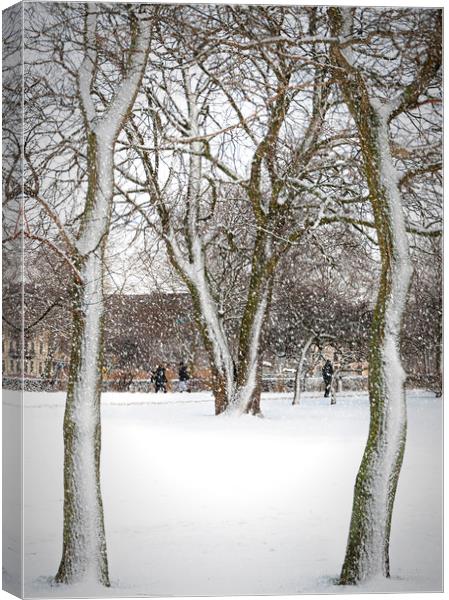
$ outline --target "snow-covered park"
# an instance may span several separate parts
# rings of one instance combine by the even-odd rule
[[[356,592],[442,591],[442,400],[428,392],[408,391],[408,440],[394,509],[391,540],[391,579],[374,580],[357,588],[334,585],[341,569],[348,533],[354,481],[366,440],[369,418],[367,394],[341,393],[334,407],[318,394],[304,394],[301,406],[292,406],[289,394],[263,394],[262,403],[263,418],[214,416],[214,402],[208,393],[176,394],[104,394],[102,400],[102,485],[111,589],[89,587],[85,596],[140,596],[327,593]],[[63,433],[64,393],[29,393],[25,395],[24,419],[25,543],[25,596],[32,597],[84,595],[81,588],[50,585],[61,556],[63,504]],[[6,405],[4,411],[17,411],[17,407]]]
[[[443,17],[441,8],[218,4],[72,3],[20,3],[5,14],[3,30],[4,82],[3,372],[4,380],[4,588],[27,597],[194,596],[362,592],[433,592],[442,590],[442,232]]]

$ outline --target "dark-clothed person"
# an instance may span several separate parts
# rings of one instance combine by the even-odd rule
[[[179,366],[178,376],[179,380],[179,387],[178,385],[179,392],[189,391],[187,383],[190,378],[190,377],[187,370],[187,367],[182,361]]]
[[[330,389],[331,391],[331,386],[332,378],[334,370],[330,360],[328,359],[323,367],[322,372],[323,379],[325,386],[325,390],[324,397],[329,397]]]
[[[158,366],[152,378],[154,382],[155,386],[155,392],[163,391],[165,394],[167,391],[166,386],[167,380],[164,366]]]

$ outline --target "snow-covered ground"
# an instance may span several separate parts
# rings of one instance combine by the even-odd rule
[[[62,509],[62,427],[64,394],[26,394],[24,418],[25,430],[25,596],[82,595],[92,596],[282,594],[372,591],[442,591],[442,401],[425,392],[409,392],[408,397],[408,441],[393,518],[391,541],[391,581],[375,581],[360,588],[342,588],[333,584],[341,568],[348,531],[354,480],[366,439],[369,415],[366,393],[341,394],[335,407],[315,394],[304,394],[301,406],[291,406],[290,394],[266,394],[261,405],[266,418],[213,416],[213,401],[208,393],[163,395],[106,393],[103,398],[102,486],[110,571],[113,587],[109,590],[74,590],[65,586],[50,587],[49,578],[56,573],[61,553]]]

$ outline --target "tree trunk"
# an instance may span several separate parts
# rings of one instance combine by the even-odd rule
[[[226,411],[229,403],[228,401],[227,386],[226,378],[220,373],[219,373],[214,365],[212,365],[213,376],[212,377],[212,388],[214,399],[215,411],[215,415],[219,415]]]
[[[75,286],[74,298],[72,346],[69,379],[64,421],[64,514],[62,558],[56,578],[56,582],[69,583],[85,581],[109,586],[108,567],[103,512],[100,485],[100,460],[101,438],[100,402],[102,374],[103,301],[102,276],[103,249],[98,253],[88,255],[81,272],[87,284]]]
[[[442,397],[442,344],[440,335],[436,342],[435,358],[436,368],[436,374],[435,393],[437,397]]]
[[[354,499],[347,550],[340,580],[341,584],[355,584],[377,575],[390,576],[389,551],[390,532],[393,506],[406,440],[406,408],[404,386],[405,377],[401,364],[399,349],[400,319],[410,276],[409,258],[396,256],[390,264],[383,266],[382,279],[375,311],[370,348],[369,369],[370,425],[367,443],[355,484]],[[393,243],[391,247],[392,255],[396,254]]]
[[[340,376],[337,382],[337,390],[339,393],[343,391],[343,378]]]
[[[301,360],[298,362],[295,374],[294,389],[294,395],[292,405],[300,405],[302,386],[303,364]]]
[[[333,374],[331,384],[331,400],[330,404],[332,405],[336,405],[337,401],[337,392],[340,391],[340,385],[339,370],[337,369]]]
[[[217,304],[212,293],[208,277],[203,236],[200,230],[198,219],[203,195],[202,184],[202,165],[203,143],[199,140],[190,142],[191,152],[189,159],[188,188],[188,201],[186,205],[185,224],[185,239],[188,255],[188,259],[180,248],[168,224],[164,239],[170,261],[188,287],[192,300],[195,319],[207,353],[212,374],[212,384],[215,403],[215,414],[219,415],[227,410],[233,396],[234,384],[234,364],[222,320],[218,312]],[[188,109],[188,125],[193,138],[200,135],[200,118],[196,93],[188,66],[184,70],[184,86]]]
[[[358,129],[381,256],[381,275],[370,340],[369,371],[370,424],[368,439],[356,480],[351,521],[346,553],[340,579],[340,584],[356,584],[375,576],[390,576],[389,553],[390,531],[393,507],[406,441],[406,408],[404,386],[405,377],[399,351],[401,323],[412,272],[400,192],[398,186],[399,177],[390,151],[389,126],[392,105],[379,103],[370,97],[362,76],[352,65],[352,53],[333,45],[331,52],[331,60],[337,67],[335,73],[341,89]],[[349,9],[330,8],[329,12],[333,34],[349,37],[351,33],[351,14]]]
[[[260,411],[260,396],[261,386],[257,383],[261,373],[261,360],[260,343],[264,323],[270,307],[273,283],[273,271],[275,262],[272,256],[271,237],[264,232],[258,234],[253,252],[253,258],[248,293],[240,327],[238,351],[237,379],[232,402],[228,410],[242,414],[249,412],[257,415]],[[250,409],[254,405],[254,410]]]
[[[212,376],[212,388],[215,404],[215,414],[229,413],[242,414],[260,414],[261,372],[260,341],[264,322],[270,303],[272,287],[272,277],[260,276],[256,273],[252,274],[247,302],[242,320],[239,344],[238,363],[234,363],[226,334],[217,310],[217,306],[211,294],[205,272],[204,255],[201,250],[199,238],[192,236],[190,263],[186,261],[180,253],[173,239],[167,236],[166,245],[171,262],[188,287],[191,296],[195,319],[208,355]]]
[[[256,383],[252,395],[251,400],[246,409],[246,413],[258,416],[262,416],[261,406],[260,405],[261,401],[262,383],[262,371],[261,358],[259,360],[257,368]]]
[[[212,391],[214,396],[215,414],[219,415],[226,411],[230,403],[233,393],[235,376],[234,365],[224,330],[217,311],[217,307],[210,293],[206,279],[202,277],[201,271],[205,265],[194,263],[193,275],[189,272],[189,268],[178,258],[174,254],[172,248],[169,247],[169,256],[174,266],[188,287],[192,301],[195,321],[208,356],[212,377]]]
[[[292,405],[299,405],[301,396],[301,388],[303,376],[303,368],[307,353],[314,340],[316,339],[316,334],[310,336],[304,345],[301,351],[300,358],[297,365],[295,377],[295,381],[294,396],[293,400]]]
[[[109,586],[104,522],[100,483],[101,418],[100,407],[102,372],[104,292],[103,288],[104,256],[110,227],[113,204],[114,167],[114,146],[136,97],[147,61],[151,37],[149,20],[140,11],[132,21],[130,49],[123,79],[116,87],[112,100],[104,113],[98,114],[92,96],[96,73],[98,43],[97,30],[98,6],[87,3],[85,7],[84,58],[78,70],[78,85],[80,106],[83,116],[87,140],[87,192],[77,238],[70,241],[71,251],[79,274],[75,283],[73,303],[73,328],[70,369],[64,421],[64,514],[62,558],[55,581],[66,583],[84,582]]]
[[[89,180],[86,203],[77,244],[78,254],[76,260],[81,279],[74,284],[71,358],[64,421],[64,517],[62,558],[55,580],[66,583],[89,582],[109,586],[103,511],[100,484],[101,423],[100,404],[102,380],[104,294],[103,285],[105,250],[110,224],[113,177],[113,144],[109,137],[90,132],[88,138],[88,156],[90,163]]]
[[[337,391],[335,387],[334,381],[332,381],[331,386],[331,400],[330,404],[332,405],[336,405],[337,401]]]
[[[260,414],[261,375],[260,340],[264,319],[268,309],[271,286],[269,282],[259,296],[252,296],[255,310],[246,314],[246,329],[241,335],[246,345],[246,358],[234,364],[226,335],[217,312],[217,307],[210,294],[206,281],[199,281],[199,270],[196,262],[194,267],[195,277],[189,277],[187,268],[180,266],[180,262],[173,257],[172,262],[188,286],[192,300],[196,322],[209,358],[209,362],[212,375],[212,390],[214,397],[216,416],[223,413],[254,414]]]
[[[376,217],[382,264],[380,284],[373,321],[370,345],[369,370],[370,424],[368,439],[361,465],[356,479],[353,509],[347,550],[341,576],[341,583],[357,583],[377,575],[390,576],[389,553],[390,532],[393,506],[406,440],[406,409],[404,385],[405,375],[402,367],[399,349],[402,318],[411,276],[411,268],[404,219],[399,191],[392,175],[393,161],[389,148],[388,125],[385,115],[377,114],[372,117],[372,134],[375,138],[370,154],[370,160],[378,174],[377,193],[373,200],[373,207]]]

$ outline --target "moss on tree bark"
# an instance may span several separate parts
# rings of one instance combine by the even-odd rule
[[[410,280],[411,268],[399,191],[394,175],[388,137],[388,123],[393,113],[373,102],[360,71],[351,64],[337,43],[332,43],[330,55],[336,78],[357,127],[381,257],[381,274],[371,333],[369,360],[369,382],[370,422],[368,439],[355,483],[351,521],[345,558],[340,578],[340,584],[356,584],[374,575],[390,576],[389,546],[393,507],[406,443],[406,403],[399,349],[401,321]],[[343,9],[332,7],[328,11],[333,36],[341,36],[343,29]]]

